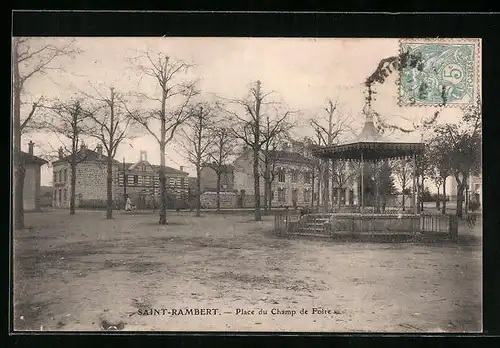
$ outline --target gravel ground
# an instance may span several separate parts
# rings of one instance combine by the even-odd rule
[[[197,218],[186,213],[170,213],[168,226],[158,226],[156,215],[115,213],[115,220],[105,220],[102,212],[78,211],[73,217],[65,211],[26,214],[28,229],[14,231],[14,330],[73,331],[119,330],[130,331],[287,331],[357,332],[478,332],[482,330],[482,276],[481,225],[470,231],[461,226],[460,234],[468,237],[458,243],[351,243],[322,240],[277,238],[272,235],[273,217],[265,217],[263,222],[252,221],[251,216],[218,215],[210,214]]]

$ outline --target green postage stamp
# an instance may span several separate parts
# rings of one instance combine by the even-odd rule
[[[481,68],[480,59],[481,39],[400,39],[400,48],[399,102],[401,106],[428,106],[432,105],[451,106],[477,105],[480,99],[481,85]]]

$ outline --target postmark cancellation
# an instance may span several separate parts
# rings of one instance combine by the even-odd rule
[[[451,107],[476,106],[480,101],[481,83],[481,66],[480,61],[481,39],[401,39],[399,43],[400,65],[400,73],[398,81],[399,87],[399,106],[446,106]]]

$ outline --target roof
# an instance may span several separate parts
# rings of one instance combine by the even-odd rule
[[[76,153],[76,157],[78,162],[85,161],[106,161],[107,159],[106,155],[102,155],[95,151],[91,150],[87,148],[82,149]],[[64,162],[71,162],[73,155],[69,155],[61,159],[59,159],[53,162],[54,165],[57,164]],[[119,164],[120,162],[116,160],[112,160],[114,164]]]
[[[21,157],[23,162],[29,164],[39,164],[40,166],[47,163],[49,162],[39,157],[25,152],[21,152]]]
[[[354,141],[338,145],[326,147],[317,147],[312,150],[314,156],[324,158],[351,160],[364,160],[371,161],[381,159],[405,157],[421,153],[425,144],[412,142],[395,142],[384,138],[376,129],[371,116],[367,116],[362,132],[357,137]]]
[[[165,166],[165,174],[172,174],[189,175],[189,173],[180,170],[167,166]],[[137,163],[138,162],[133,163],[127,162],[126,161],[125,166],[128,170],[134,169]],[[152,167],[155,172],[158,172],[160,168],[160,165],[149,165]],[[123,163],[118,162],[120,166],[121,167],[118,168],[123,169]]]
[[[290,162],[299,163],[310,164],[311,160],[300,153],[280,150],[274,150],[270,152],[272,158],[278,161]]]

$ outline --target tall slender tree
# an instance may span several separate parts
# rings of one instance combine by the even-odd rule
[[[392,161],[393,173],[395,174],[396,180],[402,191],[402,210],[405,211],[405,194],[408,187],[411,181],[412,177],[412,170],[411,161],[407,158],[403,158]]]
[[[217,211],[220,211],[221,202],[220,197],[222,176],[226,173],[228,175],[229,162],[230,158],[235,154],[235,140],[233,133],[223,120],[221,125],[215,125],[213,128],[213,140],[214,138],[212,149],[209,155],[209,161],[208,166],[216,173],[216,207]]]
[[[229,103],[243,108],[245,116],[226,107],[220,106],[234,121],[233,135],[252,150],[252,164],[254,184],[255,209],[254,216],[256,221],[262,221],[261,203],[260,200],[261,196],[260,192],[260,159],[262,148],[266,141],[266,138],[262,136],[263,118],[265,115],[265,106],[276,103],[272,101],[268,100],[270,95],[274,92],[263,92],[261,85],[261,81],[257,81],[250,89],[250,93],[246,98],[239,100],[229,100]],[[277,127],[283,121],[279,120],[275,124]],[[280,117],[286,120],[287,113]]]
[[[86,160],[88,152],[84,143],[84,140],[90,132],[90,115],[93,115],[96,111],[89,108],[84,104],[82,98],[74,98],[68,101],[56,101],[53,105],[45,107],[52,115],[50,122],[45,122],[45,128],[59,139],[61,144],[58,153],[60,159],[64,159],[69,163],[71,176],[70,181],[70,215],[75,215],[76,185],[76,174],[78,165],[82,162]]]
[[[213,131],[214,123],[214,114],[212,106],[206,103],[198,103],[189,108],[188,112],[190,116],[181,129],[182,138],[180,143],[184,151],[187,156],[187,160],[195,166],[197,175],[196,182],[196,216],[201,216],[201,170],[206,166],[211,154],[212,146],[214,143]]]
[[[326,117],[320,118],[315,118],[310,120],[310,124],[313,129],[318,141],[317,145],[322,146],[332,146],[338,139],[341,135],[347,132],[352,132],[351,125],[351,118],[345,115],[341,115],[338,111],[339,104],[338,99],[335,102],[329,99],[324,110],[326,113]],[[323,208],[326,212],[329,208],[331,168],[331,160],[323,160],[322,170],[323,176],[322,180],[323,188]]]
[[[22,96],[26,85],[29,80],[39,75],[45,75],[50,70],[63,68],[55,63],[62,57],[73,57],[81,51],[74,48],[73,41],[67,41],[66,44],[58,45],[53,41],[43,38],[14,37],[12,41],[12,61],[13,67],[12,71],[13,117],[13,133],[14,139],[13,143],[14,175],[15,180],[14,187],[14,224],[15,228],[24,229],[24,201],[23,197],[25,173],[26,171],[21,152],[22,134],[32,126],[35,116],[40,105],[40,99],[31,105],[31,110],[23,120],[21,116]]]
[[[280,160],[277,152],[280,146],[289,135],[289,132],[294,125],[289,120],[290,110],[280,114],[278,109],[276,109],[276,113],[272,116],[267,112],[263,118],[262,133],[262,141],[263,141],[260,158],[261,173],[264,180],[264,212],[271,210],[271,203],[272,199],[271,195],[273,182],[276,174],[276,163]]]
[[[128,117],[129,112],[122,95],[112,87],[109,89],[109,95],[105,95],[96,90],[97,97],[90,96],[102,105],[97,105],[97,111],[89,114],[93,124],[92,128],[89,135],[97,139],[102,145],[106,151],[107,175],[106,183],[107,197],[106,219],[113,219],[113,164],[119,145],[126,139],[132,117]]]
[[[141,99],[157,105],[142,113],[133,113],[129,114],[137,124],[141,125],[158,143],[160,151],[160,165],[159,172],[160,194],[159,225],[167,224],[167,192],[165,165],[166,146],[174,137],[178,129],[190,116],[186,109],[191,100],[198,92],[195,87],[197,82],[193,80],[186,80],[183,76],[192,66],[184,62],[172,59],[170,56],[160,53],[153,57],[150,52],[131,60],[142,77],[152,78],[158,88],[157,95],[142,93],[138,94]]]

